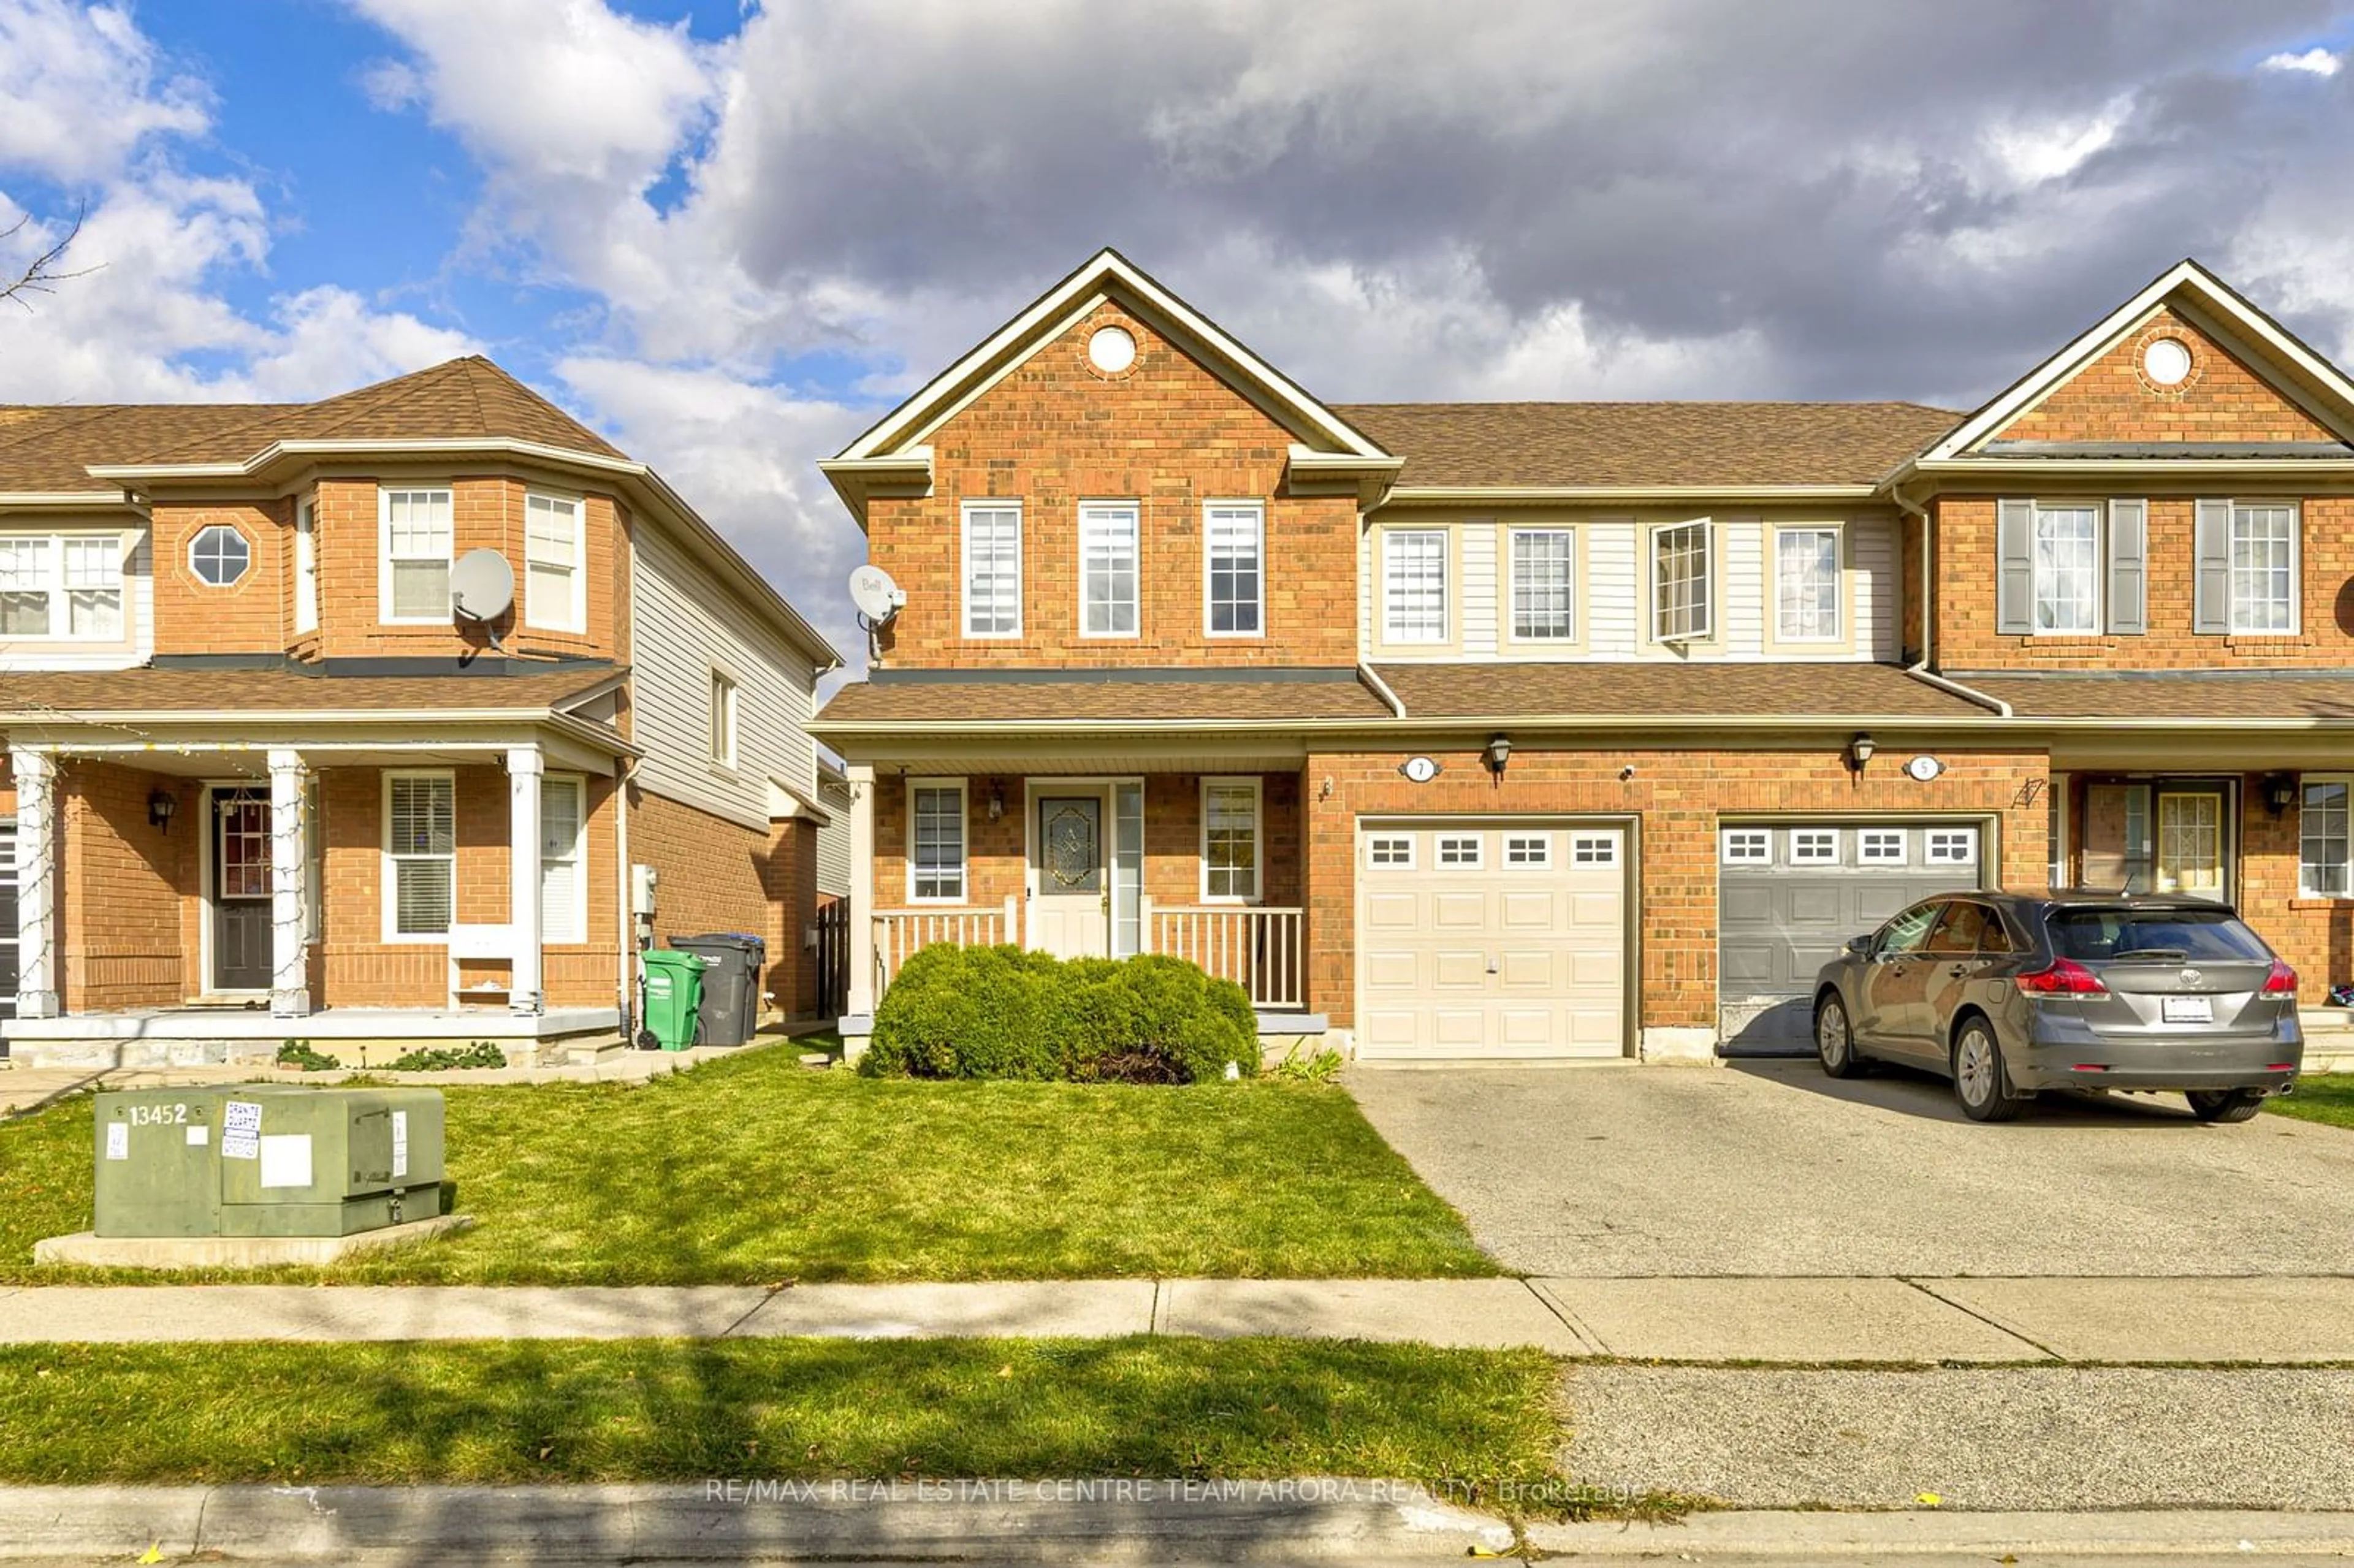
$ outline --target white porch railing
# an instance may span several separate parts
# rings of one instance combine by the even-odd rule
[[[876,973],[875,996],[878,1001],[908,957],[924,947],[941,942],[961,947],[999,945],[1015,940],[1015,899],[1009,895],[999,906],[922,906],[877,911],[872,917]]]
[[[1144,912],[1144,948],[1193,961],[1213,977],[1233,980],[1243,987],[1256,1009],[1297,1009],[1304,1005],[1302,933],[1305,920],[1302,908],[1240,906],[1163,906],[1147,903]]]

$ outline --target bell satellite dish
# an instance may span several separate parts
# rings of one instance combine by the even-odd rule
[[[885,569],[870,564],[856,568],[850,576],[849,590],[854,605],[861,615],[871,622],[879,624],[891,619],[907,601],[907,596]]]
[[[453,614],[461,620],[478,623],[495,621],[514,606],[514,579],[512,568],[502,550],[485,547],[469,551],[453,564],[449,576]]]

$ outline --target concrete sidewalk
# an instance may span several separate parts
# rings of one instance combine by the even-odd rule
[[[1715,1363],[2354,1363],[2354,1277],[2288,1278],[1582,1278],[1324,1281],[1140,1280],[796,1287],[580,1287],[154,1286],[0,1289],[0,1342],[695,1338],[789,1336],[861,1338],[1172,1335],[1351,1338],[1481,1348],[1532,1346],[1562,1356]]]

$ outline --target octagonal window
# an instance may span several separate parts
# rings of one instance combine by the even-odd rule
[[[242,535],[230,525],[216,524],[201,528],[192,539],[190,550],[191,567],[197,578],[210,587],[229,587],[241,579],[250,566],[250,546]]]

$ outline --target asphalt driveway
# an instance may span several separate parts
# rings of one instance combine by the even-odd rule
[[[2267,1115],[2238,1127],[2201,1127],[2173,1097],[2045,1097],[2013,1124],[1980,1125],[1963,1119],[1944,1083],[1896,1070],[1835,1083],[1809,1061],[1775,1060],[1703,1068],[1612,1065],[1545,1069],[1352,1070],[1344,1079],[1374,1126],[1467,1220],[1476,1238],[1508,1267],[1529,1274],[1578,1276],[2050,1276],[2308,1275],[2354,1273],[2354,1131]]]

